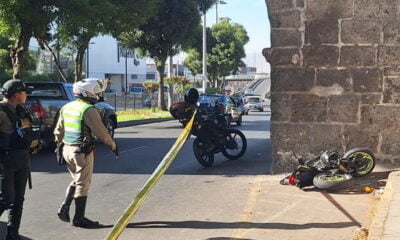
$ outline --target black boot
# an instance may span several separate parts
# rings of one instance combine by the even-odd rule
[[[7,226],[7,235],[5,240],[21,240],[20,236],[19,236],[17,228],[11,226]]]
[[[76,207],[75,211],[75,215],[73,219],[73,226],[85,228],[87,228],[99,226],[99,222],[92,221],[90,220],[85,217],[85,211],[87,199],[87,196],[83,196],[85,197],[81,197],[75,198],[75,203]]]
[[[58,215],[59,219],[65,222],[70,222],[69,209],[72,202],[76,187],[74,186],[69,186],[67,189],[66,193],[65,198],[62,204],[58,210]]]

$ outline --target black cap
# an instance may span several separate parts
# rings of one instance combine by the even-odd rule
[[[15,94],[15,93],[24,91],[28,93],[32,92],[31,91],[29,87],[22,81],[17,79],[12,79],[7,81],[2,85],[1,91],[6,97],[10,97]]]

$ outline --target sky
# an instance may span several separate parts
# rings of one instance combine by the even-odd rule
[[[265,0],[224,0],[227,4],[218,4],[218,18],[225,17],[229,17],[233,23],[241,24],[245,28],[250,39],[248,43],[245,45],[246,57],[244,60],[247,66],[257,67],[257,72],[269,72],[269,64],[267,64],[261,52],[263,48],[270,47],[270,27]],[[210,26],[216,23],[216,9],[214,7],[208,11],[206,18],[207,26]]]

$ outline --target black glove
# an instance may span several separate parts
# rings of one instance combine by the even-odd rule
[[[110,150],[115,154],[115,158],[118,159],[119,157],[119,151],[118,146],[117,144],[115,150]]]

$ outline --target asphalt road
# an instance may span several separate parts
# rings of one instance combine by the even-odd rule
[[[267,174],[270,168],[269,117],[270,111],[265,112],[252,112],[243,118],[243,125],[238,128],[246,134],[248,142],[247,152],[242,158],[234,161],[225,159],[221,154],[216,155],[216,160],[212,168],[205,168],[198,164],[192,152],[192,138],[188,141],[175,161],[150,194],[119,239],[223,239],[231,237],[244,210],[247,200],[252,189],[251,184],[256,177]],[[98,144],[95,163],[95,172],[88,200],[87,217],[101,222],[105,227],[97,229],[79,229],[57,219],[56,211],[63,198],[65,189],[71,179],[64,166],[57,166],[53,153],[41,154],[33,158],[32,165],[33,190],[27,190],[24,212],[20,232],[26,239],[44,240],[51,239],[88,239],[86,240],[103,239],[157,166],[172,145],[182,129],[177,121],[169,121],[160,123],[135,126],[117,129],[116,139],[120,149],[120,158],[116,161],[113,155],[103,144]],[[6,219],[3,215],[0,222],[0,240],[4,236]],[[74,210],[72,206],[71,216]]]

